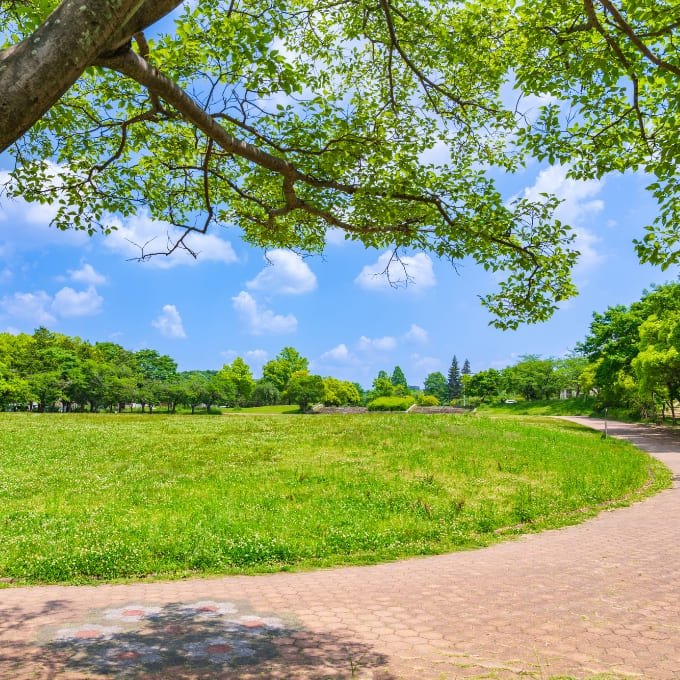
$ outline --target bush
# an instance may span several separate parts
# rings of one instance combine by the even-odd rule
[[[428,407],[429,406],[440,406],[439,400],[435,396],[431,395],[425,395],[420,398],[419,403],[420,406]]]
[[[367,407],[369,411],[406,411],[409,407],[415,403],[415,399],[409,395],[408,396],[396,397],[380,397],[368,403]]]

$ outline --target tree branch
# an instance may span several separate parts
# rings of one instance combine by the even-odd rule
[[[4,150],[32,126],[62,95],[77,79],[121,24],[125,22],[144,4],[144,0],[64,0],[30,37],[0,52],[0,151]]]
[[[675,75],[680,76],[680,68],[656,56],[640,38],[618,10],[609,0],[599,0],[600,4],[612,15],[616,24],[643,56],[661,69],[669,71]]]

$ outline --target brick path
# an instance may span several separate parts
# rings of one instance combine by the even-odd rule
[[[585,678],[601,674],[650,680],[680,679],[680,488],[680,439],[655,428],[609,423],[609,434],[625,437],[662,459],[675,473],[674,487],[636,505],[609,512],[578,526],[533,535],[485,549],[369,567],[347,568],[304,573],[88,587],[41,587],[0,589],[0,679],[125,678],[198,680],[276,678],[315,680],[345,678],[422,680],[548,678],[561,675]],[[601,427],[603,423],[582,418],[587,425]]]

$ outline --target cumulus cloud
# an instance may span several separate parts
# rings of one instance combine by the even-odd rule
[[[320,357],[321,360],[330,360],[336,362],[345,362],[349,361],[352,357],[346,345],[343,343],[334,348],[323,353]]]
[[[446,374],[442,361],[438,358],[429,356],[422,356],[418,354],[412,354],[410,357],[412,364],[413,372],[420,374],[422,383],[428,374],[439,371]]]
[[[297,319],[292,314],[284,315],[278,315],[268,309],[261,307],[253,297],[247,291],[241,291],[237,296],[232,298],[234,308],[244,320],[247,324],[251,333],[255,335],[274,334],[281,334],[294,332],[297,328]]]
[[[182,235],[182,231],[165,223],[153,220],[146,213],[131,217],[124,222],[116,218],[112,222],[118,228],[103,239],[105,247],[128,258],[136,258],[141,256],[142,250],[146,253],[164,251],[170,242],[174,242]],[[221,239],[214,233],[201,234],[196,232],[188,235],[185,240],[186,245],[199,256],[195,258],[184,249],[179,249],[169,256],[159,255],[151,258],[146,262],[151,266],[165,269],[180,265],[194,265],[209,261],[231,264],[238,259],[230,243]]]
[[[395,349],[397,342],[395,338],[391,336],[384,336],[386,337],[372,339],[365,336],[361,336],[358,343],[358,348],[363,351],[371,350],[386,351]]]
[[[48,245],[62,245],[82,247],[88,244],[89,238],[86,232],[82,231],[71,230],[64,232],[49,226],[57,212],[57,205],[29,203],[20,198],[10,198],[4,195],[1,199],[0,220],[0,256],[9,258],[18,253],[38,249]],[[8,171],[0,169],[0,185],[10,180]],[[16,227],[20,224],[21,228]]]
[[[277,249],[267,253],[266,259],[270,262],[254,279],[246,283],[247,287],[252,290],[266,291],[267,293],[290,294],[295,295],[309,292],[315,289],[317,285],[317,280],[315,275],[300,255],[287,250]]]
[[[428,334],[426,330],[420,327],[415,324],[412,324],[409,331],[405,333],[403,337],[406,341],[410,342],[421,343],[426,343],[428,340]]]
[[[187,337],[184,330],[181,317],[175,305],[164,305],[161,313],[156,319],[151,322],[152,326],[158,329],[162,336],[173,339],[183,339]]]
[[[90,285],[103,285],[107,283],[107,279],[104,275],[97,273],[90,264],[84,264],[79,270],[68,270],[69,278],[73,281],[83,283]]]
[[[94,286],[90,285],[85,291],[79,292],[70,287],[65,287],[57,292],[52,303],[52,309],[58,316],[65,317],[89,316],[100,313],[103,299],[97,292]]]
[[[79,292],[68,286],[62,288],[53,297],[44,291],[38,291],[31,293],[16,292],[11,295],[3,297],[0,301],[0,311],[13,318],[40,325],[50,325],[56,323],[57,317],[63,318],[95,315],[101,311],[103,299],[91,284],[86,290]]]
[[[421,290],[435,285],[436,281],[431,258],[422,252],[412,256],[401,256],[401,262],[391,262],[392,251],[387,251],[380,255],[376,263],[364,266],[361,272],[355,279],[355,283],[365,290],[382,291],[397,287],[404,287],[410,290]]]
[[[597,244],[602,240],[583,226],[583,222],[601,213],[604,208],[604,201],[596,197],[604,186],[604,180],[577,180],[567,177],[568,166],[552,166],[540,172],[533,186],[525,188],[523,196],[533,201],[541,201],[544,193],[552,194],[563,200],[555,212],[555,218],[573,227],[576,235],[574,247],[580,251],[579,266],[583,268],[589,268],[599,264],[606,258],[597,251]]]
[[[347,240],[345,236],[347,232],[341,229],[333,227],[331,227],[326,230],[326,241],[327,245],[338,246],[344,245]]]
[[[10,296],[4,296],[0,301],[0,309],[7,315],[15,319],[19,319],[31,322],[36,324],[48,326],[56,322],[56,318],[51,312],[52,298],[44,291],[37,291],[33,293],[24,293],[16,292]]]

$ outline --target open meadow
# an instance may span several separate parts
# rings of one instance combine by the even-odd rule
[[[296,416],[232,415],[208,418],[159,415],[0,414],[0,577],[7,583],[76,583],[144,577],[178,577],[190,574],[244,573],[375,562],[484,546],[512,535],[578,522],[613,502],[629,502],[670,485],[670,474],[664,466],[628,444],[564,421],[537,418],[396,414]]]

